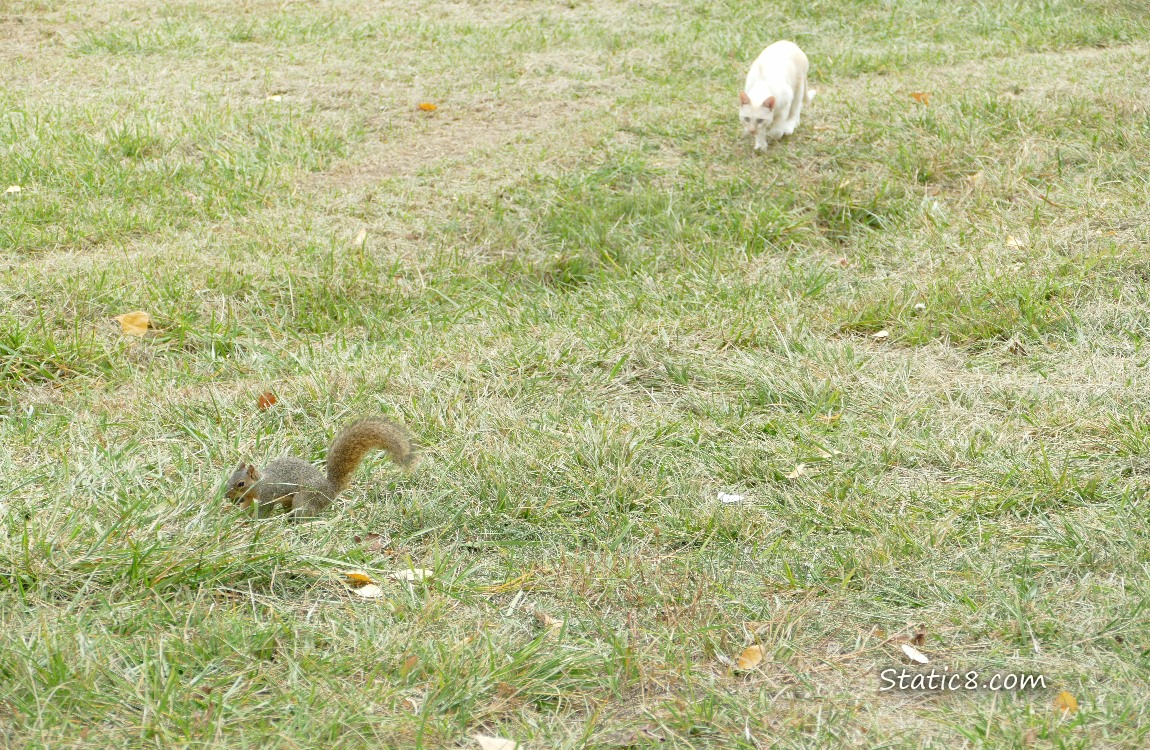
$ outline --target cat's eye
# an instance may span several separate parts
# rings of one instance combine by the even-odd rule
[[[761,125],[762,124],[765,122],[765,119],[758,119],[757,122],[757,124]]]
[[[750,118],[748,117],[744,117],[742,118],[744,122],[748,122],[749,124]]]

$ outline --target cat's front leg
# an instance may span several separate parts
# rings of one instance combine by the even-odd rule
[[[765,129],[761,128],[756,132],[754,149],[757,151],[769,148],[770,142],[767,137],[767,133]]]

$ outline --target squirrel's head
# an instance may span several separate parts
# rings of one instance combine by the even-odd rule
[[[254,486],[259,478],[259,474],[254,465],[240,463],[230,477],[227,483],[226,497],[234,501],[243,502],[254,490]]]

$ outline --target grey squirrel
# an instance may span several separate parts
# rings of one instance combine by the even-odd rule
[[[405,468],[413,466],[417,457],[407,431],[401,426],[380,418],[372,418],[356,422],[343,429],[332,442],[326,460],[326,475],[307,461],[289,456],[276,459],[260,470],[248,463],[240,463],[228,480],[226,496],[247,509],[255,502],[258,516],[268,515],[278,504],[290,510],[293,518],[312,517],[328,507],[337,495],[346,488],[352,474],[370,450],[383,449],[396,463]]]

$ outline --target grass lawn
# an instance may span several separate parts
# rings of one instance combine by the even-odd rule
[[[683,0],[246,0],[150,1],[0,0],[0,747],[480,747],[476,733],[515,739],[529,748],[924,747],[1148,748],[1150,743],[1150,160],[1150,7],[1142,0]],[[407,475],[376,454],[319,522],[244,519],[221,495],[223,479],[242,457],[260,464],[287,452],[319,462],[340,425],[371,412],[405,423],[425,448],[422,467]],[[795,135],[757,156],[740,134],[736,98],[750,60],[779,37],[804,46],[818,93]],[[915,645],[938,671],[1041,675],[1044,689],[942,692],[882,690],[881,670],[911,668],[901,646]],[[113,315],[146,310],[155,328],[144,338],[123,335]],[[354,569],[379,581],[382,597],[359,597],[342,574]],[[764,658],[749,671],[731,663],[754,644]],[[434,572],[415,583],[389,577],[412,567]]]

